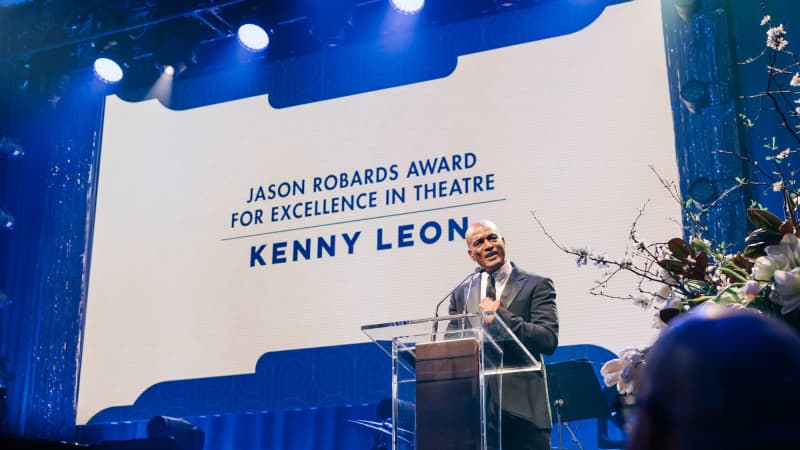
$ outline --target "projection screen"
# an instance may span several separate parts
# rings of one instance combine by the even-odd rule
[[[649,343],[655,335],[653,312],[627,301],[598,298],[587,293],[602,273],[590,267],[577,267],[575,259],[559,250],[532,218],[534,210],[552,237],[567,247],[587,247],[622,258],[630,229],[644,203],[649,202],[637,226],[643,239],[663,240],[680,235],[678,204],[668,195],[650,167],[667,179],[677,180],[659,1],[635,1],[610,7],[590,26],[574,34],[461,57],[453,75],[442,79],[277,110],[262,96],[185,111],[170,111],[154,101],[128,104],[113,96],[107,99],[77,422],[82,423],[105,407],[131,404],[145,388],[160,381],[252,372],[259,355],[270,351],[363,342],[362,324],[433,316],[435,304],[475,267],[458,232],[465,222],[486,217],[496,222],[505,238],[510,259],[526,269],[552,277],[558,292],[562,344],[596,344],[616,351]],[[616,295],[635,294],[634,279],[616,284]]]

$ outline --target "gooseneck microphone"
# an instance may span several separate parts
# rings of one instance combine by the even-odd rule
[[[442,304],[453,295],[454,292],[463,285],[466,281],[470,279],[476,274],[479,274],[486,270],[481,267],[477,267],[473,272],[468,275],[463,279],[440,300],[436,305],[434,316],[433,329],[433,339],[435,340],[436,333],[438,332],[438,325],[439,309]],[[465,309],[468,298],[465,298]]]

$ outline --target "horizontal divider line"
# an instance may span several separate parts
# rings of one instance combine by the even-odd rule
[[[241,239],[288,232],[309,229],[318,228],[349,223],[351,223],[407,215],[416,214],[440,210],[457,208],[504,201],[507,199],[501,198],[498,199],[447,206],[399,213],[349,220],[309,226],[292,228],[281,230],[224,238],[221,238],[221,241],[225,241]]]

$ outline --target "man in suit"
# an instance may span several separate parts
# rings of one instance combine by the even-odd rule
[[[472,223],[467,230],[466,241],[469,256],[483,269],[480,277],[476,276],[454,292],[449,305],[449,313],[453,315],[465,312],[492,311],[504,322],[538,361],[542,361],[542,354],[553,354],[558,344],[558,319],[553,282],[549,279],[523,270],[506,259],[505,239],[499,234],[496,224],[483,220]],[[502,380],[502,445],[505,450],[550,450],[551,415],[543,364],[541,371],[506,374]]]

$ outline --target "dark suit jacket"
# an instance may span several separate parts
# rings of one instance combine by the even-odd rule
[[[513,270],[504,288],[500,299],[504,306],[500,307],[496,313],[520,340],[537,360],[542,361],[541,354],[553,354],[558,344],[558,317],[555,301],[556,295],[552,280],[524,271],[512,263]],[[551,415],[543,364],[541,372],[529,372],[504,375],[502,387],[502,411],[527,420],[542,429],[551,428]],[[454,292],[449,305],[449,315],[478,311],[480,288],[480,277],[475,276],[472,280]]]

